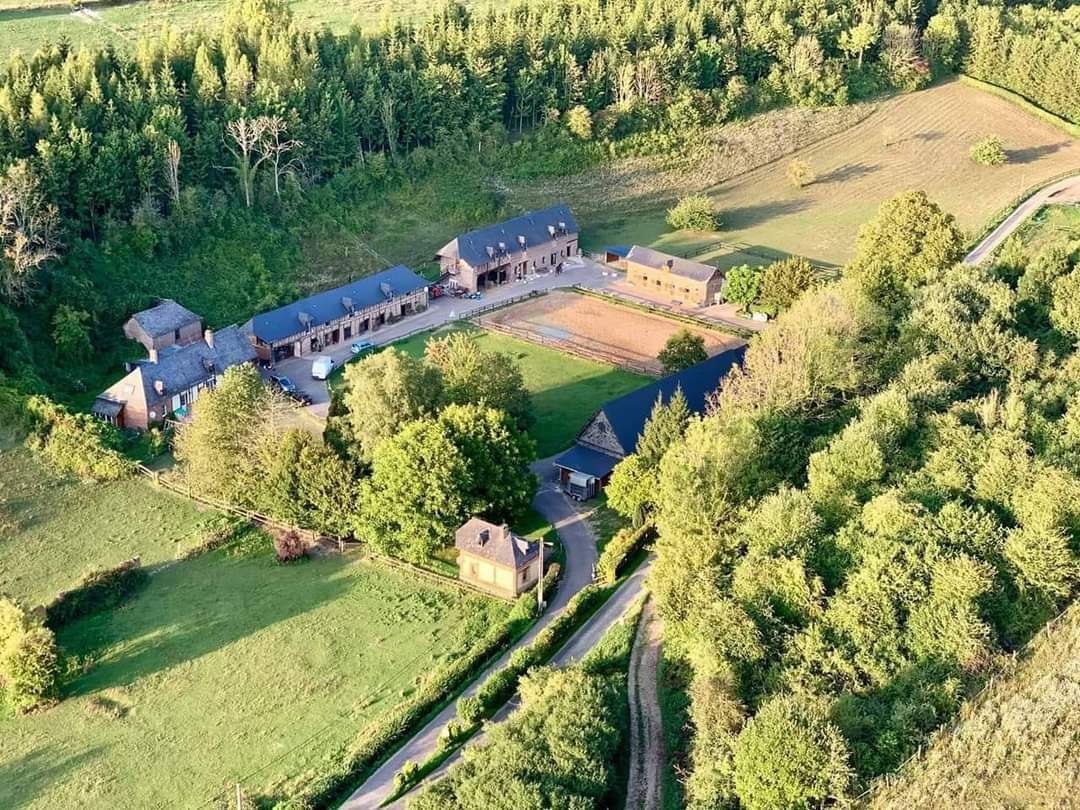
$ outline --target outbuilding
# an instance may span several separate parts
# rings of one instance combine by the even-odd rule
[[[719,268],[645,247],[634,245],[627,253],[622,263],[626,271],[626,280],[630,284],[681,305],[696,307],[705,307],[718,303],[724,280],[724,274]]]
[[[261,361],[276,362],[287,358],[322,354],[327,350],[350,341],[385,324],[426,308],[428,301],[428,282],[406,266],[398,265],[384,271],[308,297],[256,316],[244,325]]]
[[[609,481],[612,470],[621,460],[635,451],[637,443],[657,401],[667,404],[677,390],[681,390],[691,413],[704,414],[710,396],[734,367],[741,364],[746,349],[744,345],[720,353],[700,363],[605,403],[579,434],[575,445],[554,460],[556,478],[562,489],[574,498],[585,500],[598,494]]]

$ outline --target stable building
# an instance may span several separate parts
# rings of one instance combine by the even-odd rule
[[[720,295],[724,281],[724,274],[719,268],[668,254],[646,247],[634,245],[618,263],[625,269],[627,282],[678,304],[695,307],[704,307],[720,302]]]
[[[463,581],[497,596],[512,599],[534,586],[542,578],[540,546],[514,533],[505,525],[498,525],[473,517],[455,532],[455,547],[458,552],[459,578]]]
[[[261,361],[275,362],[288,358],[318,354],[408,315],[426,309],[428,302],[428,282],[403,264],[330,290],[324,291],[276,309],[254,316],[244,327]]]
[[[191,406],[203,391],[215,388],[227,368],[255,361],[256,354],[247,337],[236,325],[216,331],[206,330],[199,342],[182,345],[174,344],[160,350],[150,349],[147,358],[130,364],[127,375],[96,397],[90,411],[100,419],[121,428],[145,430],[169,417],[180,419],[187,418]]]
[[[578,255],[578,226],[569,207],[563,203],[523,215],[458,236],[439,250],[435,257],[449,285],[473,292],[492,286],[523,279],[535,273],[560,270],[565,259]]]
[[[125,336],[142,344],[148,352],[154,350],[160,351],[174,345],[186,345],[194,343],[204,338],[201,317],[171,299],[162,299],[153,307],[133,314],[123,326]]]
[[[677,390],[681,390],[691,413],[703,414],[710,396],[734,367],[741,364],[746,350],[745,345],[720,353],[700,363],[605,403],[579,434],[575,445],[554,460],[556,478],[562,489],[574,498],[585,500],[598,494],[609,481],[612,470],[623,458],[635,452],[637,443],[657,401],[667,404]]]

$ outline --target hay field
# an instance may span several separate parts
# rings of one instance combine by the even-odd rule
[[[615,361],[642,366],[657,375],[663,371],[656,357],[671,335],[685,328],[704,339],[707,352],[712,355],[741,343],[737,338],[704,328],[689,326],[673,320],[571,292],[554,291],[545,296],[499,310],[483,319],[483,325],[505,326],[531,335],[540,340],[572,352],[577,348],[611,358]]]
[[[1010,676],[997,680],[984,699],[965,707],[955,734],[944,731],[921,763],[905,771],[892,787],[877,794],[868,805],[876,810],[905,810],[909,808],[1074,808],[1080,805],[1080,605],[1076,605],[1035,645],[1035,652]]]
[[[745,245],[750,251],[795,253],[826,264],[841,264],[850,257],[859,225],[873,216],[880,203],[903,190],[920,189],[956,216],[962,229],[975,234],[1024,190],[1080,166],[1080,142],[1003,99],[954,80],[916,93],[893,97],[875,104],[823,111],[783,110],[719,128],[675,166],[670,158],[624,160],[600,170],[531,189],[522,184],[512,192],[515,202],[538,204],[568,197],[583,228],[582,245],[591,250],[606,244],[646,243],[677,254],[695,253],[709,260],[729,251],[703,249],[719,240]],[[664,221],[665,210],[679,195],[703,191],[716,202],[722,221],[720,232],[672,232]],[[1011,159],[1002,167],[979,167],[968,158],[970,144],[988,134],[999,134]],[[788,163],[796,157],[809,163],[819,178],[807,188],[795,189],[785,176]]]

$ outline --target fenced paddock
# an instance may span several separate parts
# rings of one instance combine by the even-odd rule
[[[548,295],[498,310],[476,319],[482,327],[590,359],[601,361],[639,373],[657,376],[663,371],[656,357],[670,337],[681,329],[688,329],[704,339],[707,352],[712,355],[738,345],[740,339],[704,327],[685,324],[663,316],[627,307],[595,297],[581,295],[567,291],[552,291]]]

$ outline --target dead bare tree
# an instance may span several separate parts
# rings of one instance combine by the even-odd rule
[[[259,148],[266,131],[268,119],[264,117],[251,118],[242,117],[227,124],[226,131],[229,138],[224,140],[226,148],[234,157],[236,165],[222,168],[228,171],[234,171],[238,176],[247,208],[253,205],[254,182],[259,165],[266,159],[266,155],[260,152]]]
[[[272,169],[275,195],[280,197],[282,178],[290,174],[295,174],[298,168],[303,170],[303,163],[299,157],[293,153],[304,145],[300,140],[287,138],[288,124],[280,115],[266,118],[265,132],[257,147],[262,159],[268,161]]]
[[[0,180],[0,242],[6,260],[0,270],[0,292],[6,300],[13,301],[22,299],[30,289],[34,272],[47,261],[58,256],[62,246],[56,234],[59,222],[59,212],[55,205],[47,203],[38,179],[25,161],[18,161],[10,166]]]
[[[179,144],[174,140],[170,139],[166,147],[164,169],[171,199],[175,205],[180,203],[179,166],[181,157],[181,152]]]

